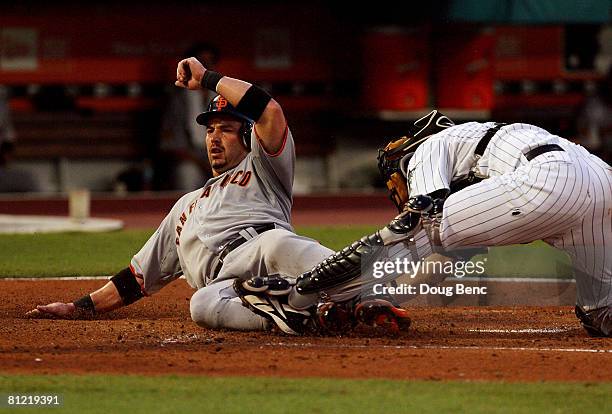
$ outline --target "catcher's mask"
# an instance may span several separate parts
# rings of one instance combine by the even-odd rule
[[[389,197],[401,213],[405,204],[409,197],[409,192],[407,184],[407,180],[402,171],[407,164],[419,145],[433,135],[451,126],[456,125],[450,119],[436,110],[434,110],[425,116],[415,121],[410,127],[407,135],[388,143],[384,149],[379,149],[377,158],[379,171],[390,192]]]
[[[217,95],[209,104],[206,112],[200,113],[196,118],[196,122],[201,125],[207,126],[210,117],[220,113],[230,115],[242,122],[242,125],[239,131],[239,136],[246,149],[250,151],[251,135],[254,122],[252,120],[236,110],[223,96]]]

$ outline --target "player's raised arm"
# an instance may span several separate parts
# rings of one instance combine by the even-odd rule
[[[275,154],[282,148],[287,123],[281,107],[264,89],[250,83],[237,79],[225,76],[211,70],[207,70],[196,58],[191,57],[180,61],[177,67],[177,77],[176,86],[195,90],[204,88],[215,91],[221,95],[241,113],[255,121],[255,128],[261,144],[269,154]]]
[[[143,280],[133,274],[129,268],[125,268],[113,277],[103,287],[72,302],[65,303],[61,302],[55,302],[45,305],[40,305],[25,314],[29,317],[48,317],[71,318],[84,318],[91,317],[97,314],[104,313],[131,304],[144,296],[142,292]]]

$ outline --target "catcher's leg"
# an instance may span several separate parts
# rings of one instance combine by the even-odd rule
[[[584,328],[591,337],[612,337],[612,305],[588,311],[584,311],[581,307],[577,306],[575,308],[575,313]]]
[[[215,328],[224,328],[240,330],[263,330],[267,328],[269,324],[268,319],[254,313],[242,305],[242,302],[233,288],[233,280],[223,280],[202,288],[195,292],[190,301],[190,309],[192,320],[202,327]]]
[[[409,200],[406,210],[393,219],[387,226],[371,235],[366,236],[332,255],[309,271],[303,274],[297,279],[296,290],[299,294],[308,294],[317,293],[349,282],[359,277],[363,267],[367,264],[366,261],[375,259],[385,246],[392,246],[412,238],[417,231],[421,220],[421,213],[429,210],[433,204],[433,200],[427,196],[417,196]]]

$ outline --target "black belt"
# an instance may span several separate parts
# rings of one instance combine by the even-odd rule
[[[492,138],[503,126],[508,125],[507,123],[496,123],[495,126],[488,129],[477,145],[477,146],[474,152],[477,156],[481,157],[486,149],[487,146]],[[534,158],[545,153],[553,151],[564,151],[563,148],[556,144],[548,144],[539,146],[531,150],[524,154],[528,161],[530,161]]]
[[[226,244],[219,255],[219,259],[216,267],[213,273],[212,279],[215,279],[220,271],[223,265],[224,259],[229,253],[237,248],[252,238],[248,238],[248,239],[243,236],[239,236],[239,237]],[[275,225],[271,223],[263,225],[248,227],[251,228],[258,234],[274,229],[275,229]]]
[[[556,144],[548,144],[540,146],[539,146],[531,150],[524,154],[528,161],[530,161],[534,158],[545,153],[553,151],[564,151],[563,148]]]
[[[480,140],[474,152],[477,156],[481,157],[484,153],[488,144],[492,138],[503,126],[507,125],[507,123],[495,123],[495,126],[488,129],[484,135]]]

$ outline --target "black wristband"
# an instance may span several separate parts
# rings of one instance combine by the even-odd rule
[[[84,315],[92,316],[96,314],[95,306],[91,297],[92,296],[88,294],[74,301],[73,303],[77,310],[79,314]]]
[[[272,98],[266,91],[256,85],[252,85],[246,92],[237,105],[236,110],[240,113],[257,122],[263,113]]]
[[[128,305],[140,299],[144,296],[140,285],[131,271],[130,268],[125,268],[109,280],[115,285],[124,305]]]
[[[223,75],[217,72],[210,70],[206,70],[203,76],[201,83],[202,87],[216,92],[216,88]]]

